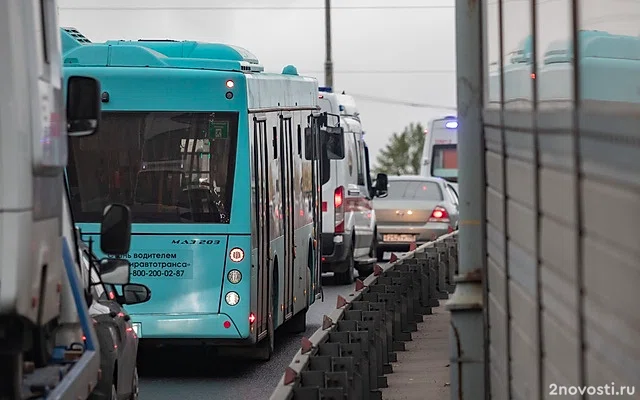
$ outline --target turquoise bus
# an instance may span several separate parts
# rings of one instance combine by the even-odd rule
[[[264,73],[256,57],[242,48],[221,44],[165,40],[92,43],[71,27],[62,29],[64,76],[80,74],[94,77],[101,82],[102,117],[100,131],[91,137],[71,139],[67,173],[74,216],[85,240],[91,237],[99,241],[99,222],[104,205],[116,202],[130,206],[133,217],[131,253],[123,256],[132,264],[131,281],[147,285],[154,294],[150,302],[127,307],[142,346],[198,344],[221,350],[245,349],[258,359],[269,360],[274,348],[274,330],[284,324],[294,331],[305,331],[307,310],[320,295],[320,249],[321,178],[327,143],[326,115],[319,113],[317,80],[299,76],[294,66],[285,67],[281,74]]]

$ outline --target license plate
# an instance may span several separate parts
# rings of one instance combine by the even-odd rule
[[[382,239],[386,242],[415,242],[415,235],[407,234],[385,234]]]

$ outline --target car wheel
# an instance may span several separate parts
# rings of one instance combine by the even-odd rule
[[[371,244],[369,256],[372,258],[377,258],[378,254],[378,244],[377,231],[374,231],[373,239]]]
[[[132,392],[130,398],[130,400],[138,400],[139,396],[139,381],[137,368],[135,368],[132,383]]]

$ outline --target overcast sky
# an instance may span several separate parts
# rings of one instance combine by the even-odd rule
[[[451,110],[417,107],[422,104],[455,108],[455,53],[453,0],[360,0],[334,1],[332,16],[334,88],[356,96],[370,152],[377,153],[394,131],[400,131],[411,122],[422,122],[425,126],[430,119],[456,112]],[[61,26],[73,26],[92,41],[102,41],[110,39],[167,39],[218,42],[238,45],[254,52],[268,72],[280,72],[286,64],[294,64],[301,74],[315,77],[324,85],[324,0],[189,0],[175,1],[161,0],[111,1],[83,0],[59,0],[59,18]],[[389,101],[385,103],[371,101],[367,96]],[[396,101],[419,104],[412,106],[392,103]],[[207,7],[211,9],[184,10],[188,7]],[[314,9],[301,10],[302,6]]]
[[[332,16],[333,57],[335,71],[334,88],[355,96],[360,110],[368,144],[374,155],[384,146],[392,133],[400,131],[411,122],[421,122],[426,126],[430,119],[456,112],[446,108],[455,107],[455,27],[454,0],[348,0],[334,1]],[[74,26],[92,41],[102,41],[110,39],[166,39],[207,41],[233,44],[246,48],[255,54],[268,72],[280,72],[286,64],[294,64],[301,74],[315,77],[324,85],[324,0],[138,0],[134,1],[59,0],[61,26]],[[582,28],[634,35],[639,34],[640,0],[583,0],[581,14]],[[553,40],[568,38],[570,30],[569,0],[539,0],[539,43],[543,49]],[[530,31],[528,0],[505,0],[505,14],[511,16],[505,20],[505,53],[510,53]],[[497,38],[497,25],[492,17],[497,15],[495,0],[489,0],[489,36]],[[489,46],[490,59],[496,61],[497,47]],[[378,97],[382,102],[371,100]]]

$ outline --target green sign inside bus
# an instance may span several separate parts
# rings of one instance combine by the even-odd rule
[[[228,139],[229,125],[228,121],[209,121],[209,138],[214,139]]]

